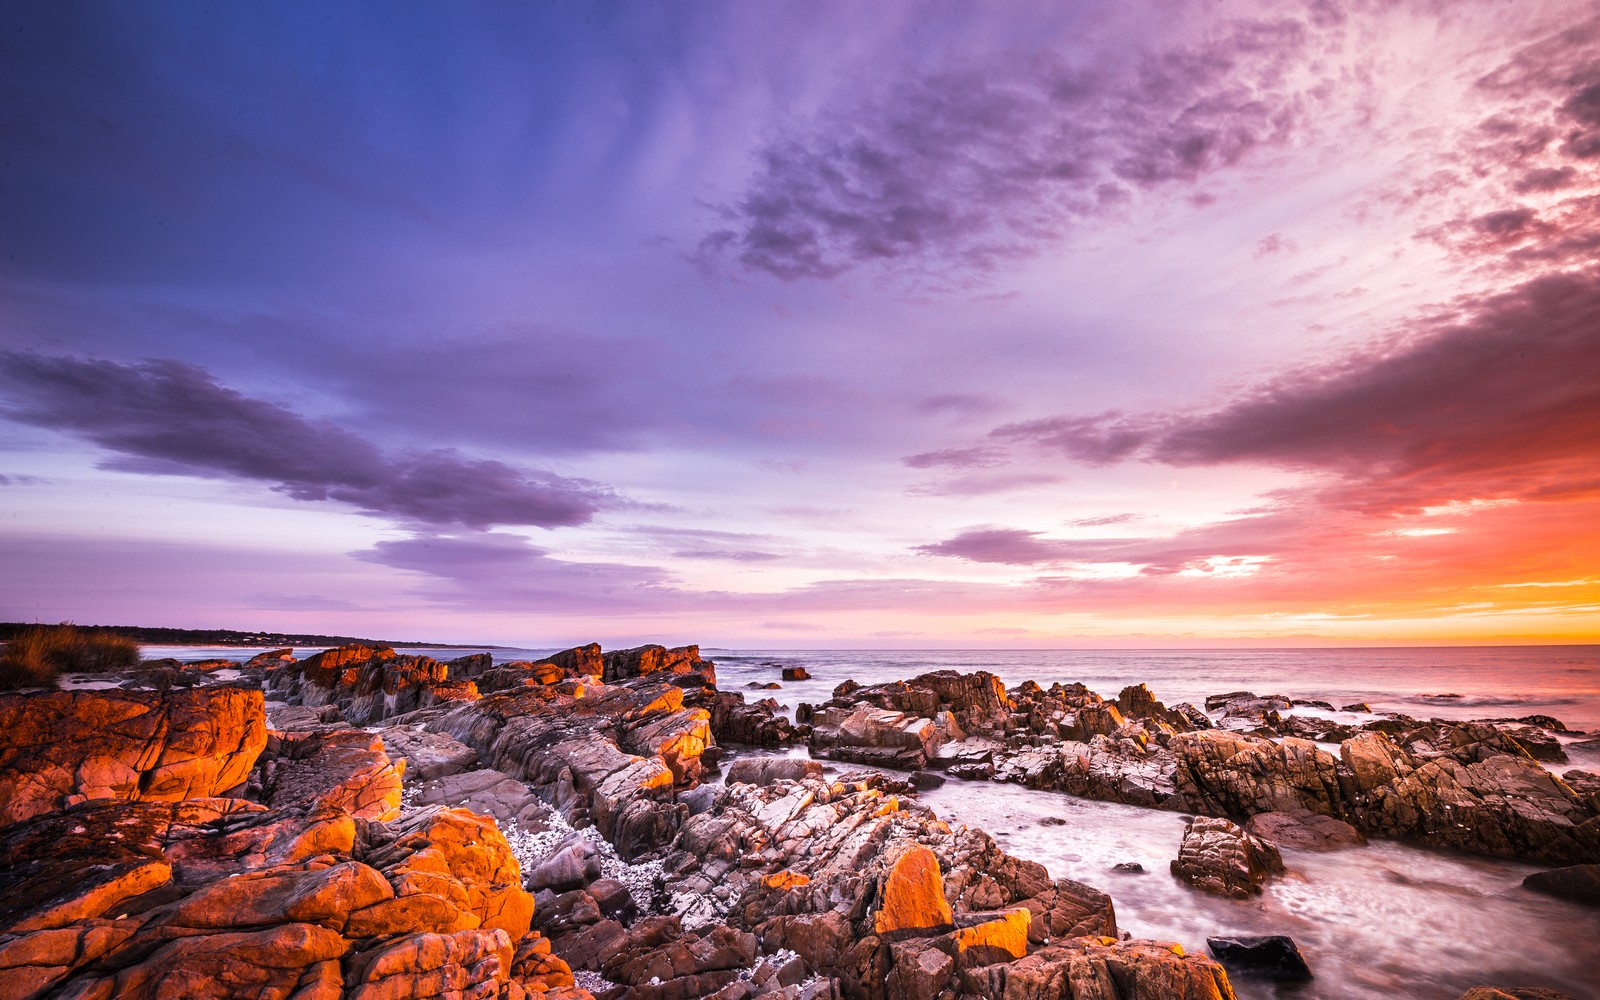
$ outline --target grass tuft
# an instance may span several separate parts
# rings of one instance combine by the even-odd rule
[[[133,666],[140,661],[141,651],[137,642],[119,634],[81,629],[69,623],[51,626],[40,625],[27,629],[0,648],[0,689],[56,685],[59,673],[70,671],[101,671]]]

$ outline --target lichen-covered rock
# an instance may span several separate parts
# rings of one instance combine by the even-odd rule
[[[883,882],[879,907],[874,916],[874,931],[881,937],[909,931],[924,932],[953,925],[953,914],[945,897],[938,859],[929,848],[918,845],[910,848],[896,859]]]
[[[219,795],[244,783],[268,739],[261,691],[218,686],[161,692],[80,690],[0,695],[0,732],[7,734],[0,746],[0,826],[92,799],[171,801]]]

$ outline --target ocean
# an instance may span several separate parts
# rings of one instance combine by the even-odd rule
[[[1111,894],[1120,926],[1137,936],[1171,941],[1203,953],[1207,936],[1288,933],[1306,956],[1316,978],[1295,988],[1235,975],[1233,982],[1240,1000],[1454,1000],[1474,985],[1539,986],[1585,1000],[1600,998],[1600,911],[1525,891],[1520,881],[1540,867],[1379,841],[1365,847],[1324,854],[1282,848],[1289,875],[1270,882],[1262,896],[1245,902],[1220,899],[1189,889],[1167,874],[1182,837],[1183,815],[985,782],[951,781],[920,796],[941,818],[986,829],[1011,853],[1043,863],[1053,875],[1091,884]],[[992,671],[1011,687],[1025,680],[1083,683],[1108,698],[1141,681],[1168,705],[1235,690],[1327,701],[1338,707],[1363,701],[1374,711],[1453,719],[1550,715],[1574,730],[1600,730],[1600,645],[1239,650],[845,650],[750,650],[702,648],[703,655],[716,661],[720,688],[779,700],[790,714],[799,702],[823,703],[844,679],[869,684],[907,678],[932,670]],[[244,658],[253,650],[146,647],[146,656]],[[1600,771],[1600,753],[1569,749],[1572,761],[1551,768]],[[539,657],[553,649],[491,649],[496,662]],[[782,667],[804,667],[811,680],[781,682]],[[1130,861],[1143,865],[1144,874],[1114,874],[1111,866]],[[449,659],[473,650],[407,650]],[[771,681],[782,685],[775,691],[746,690]]]

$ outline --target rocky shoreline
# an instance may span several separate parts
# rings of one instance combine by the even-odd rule
[[[1130,939],[1118,929],[1111,896],[1006,852],[985,831],[943,822],[917,801],[916,789],[947,779],[992,780],[1194,815],[1173,855],[1172,874],[1200,890],[1246,898],[1284,869],[1276,846],[1337,850],[1376,836],[1561,866],[1533,887],[1591,901],[1600,859],[1600,777],[1576,770],[1557,777],[1539,763],[1560,754],[1556,719],[1451,723],[1390,717],[1353,725],[1283,715],[1289,700],[1234,692],[1211,705],[1227,728],[1194,706],[1163,707],[1140,684],[1109,701],[1078,685],[1004,687],[993,674],[937,672],[888,685],[839,685],[831,700],[784,718],[776,704],[717,689],[715,666],[692,647],[604,651],[592,643],[538,661],[495,665],[487,653],[444,662],[356,644],[297,660],[285,649],[241,663],[157,663],[51,690],[0,695],[0,852],[0,997],[587,997],[621,1000],[884,998],[1232,998],[1229,976],[1269,953],[1295,978],[1293,943],[1211,941],[1215,961],[1174,942]],[[741,756],[713,783],[725,746],[796,748],[859,770],[828,776],[817,758]],[[1473,1000],[1557,993],[1473,993]]]

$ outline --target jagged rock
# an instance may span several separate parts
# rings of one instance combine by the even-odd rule
[[[1177,760],[1176,785],[1192,809],[1215,815],[1249,815],[1272,811],[1306,811],[1327,815],[1337,814],[1342,798],[1335,757],[1306,740],[1285,737],[1281,742],[1229,732],[1214,730],[1173,735],[1167,747]]]
[[[944,896],[944,889],[937,857],[926,847],[916,846],[903,853],[894,862],[883,885],[880,906],[874,917],[874,932],[881,936],[907,931],[925,931],[953,924],[952,911]]]
[[[824,769],[820,762],[803,758],[742,758],[731,763],[725,772],[725,781],[729,783],[739,782],[758,785],[766,785],[781,780],[797,780],[805,778],[821,778]]]
[[[1179,857],[1171,863],[1172,873],[1185,882],[1204,891],[1241,899],[1257,894],[1268,877],[1285,872],[1281,857],[1274,846],[1247,833],[1240,827],[1225,819],[1199,817],[1186,824]]]
[[[1207,939],[1207,945],[1213,956],[1232,972],[1265,977],[1285,981],[1304,981],[1312,978],[1311,970],[1291,938],[1283,935],[1252,937],[1213,937]]]
[[[258,798],[271,807],[304,806],[314,808],[329,807],[344,810],[359,819],[385,820],[399,814],[405,761],[391,761],[379,736],[363,732],[338,731],[314,733],[273,733],[261,758],[261,772],[252,783]]]
[[[782,670],[782,679],[785,681],[801,681],[811,679],[809,672],[803,667],[784,667]]]
[[[1344,821],[1307,812],[1290,813],[1271,812],[1254,815],[1245,824],[1245,831],[1272,844],[1313,851],[1330,851],[1366,844],[1366,838],[1355,828]]]
[[[268,691],[290,702],[312,707],[336,704],[343,718],[355,725],[366,725],[435,703],[438,693],[450,691],[447,665],[427,657],[403,656],[386,647],[347,645],[268,671],[267,680]]]
[[[0,747],[0,826],[92,799],[167,801],[218,795],[242,785],[267,742],[263,693],[225,686],[159,692],[82,690],[0,695],[0,731],[7,735]]]
[[[1568,757],[1560,742],[1554,737],[1540,728],[1524,725],[1498,727],[1502,733],[1535,760],[1546,762],[1566,762]]]
[[[1056,1000],[1062,998],[1105,1000],[1134,1000],[1138,998],[1182,998],[1186,1000],[1235,1000],[1235,994],[1221,965],[1203,956],[1186,954],[1179,945],[1145,941],[1118,942],[1109,938],[1083,938],[1042,948],[1015,962],[978,967],[961,972],[957,980],[961,993],[973,996],[1003,997],[1007,1000]]]
[[[1547,989],[1532,987],[1485,987],[1474,987],[1462,995],[1458,1000],[1577,1000],[1567,994]]]
[[[486,768],[449,775],[413,785],[412,802],[418,806],[435,805],[464,808],[476,813],[492,816],[501,823],[513,823],[525,831],[535,832],[544,829],[551,812],[550,807],[528,788],[528,784],[500,771]]]
[[[378,734],[388,755],[393,759],[402,759],[406,762],[405,774],[410,781],[426,781],[476,769],[479,765],[477,754],[473,749],[446,735],[406,726],[397,726],[384,729]]]
[[[348,1000],[395,1000],[401,998],[496,996],[509,981],[514,952],[511,938],[501,929],[485,930],[468,929],[452,933],[414,933],[378,944],[349,958],[344,997]]]
[[[431,930],[454,930],[479,927],[503,929],[516,941],[529,931],[534,906],[532,896],[523,889],[520,865],[494,821],[462,809],[421,809],[386,824],[371,824],[365,862],[380,870],[395,890],[393,903],[352,916],[370,934]]]
[[[525,884],[531,890],[548,889],[558,892],[581,888],[599,879],[601,875],[600,860],[594,849],[581,840],[558,850],[525,877]]]
[[[1600,864],[1585,864],[1531,874],[1523,879],[1523,887],[1549,895],[1593,906],[1600,906]]]
[[[743,695],[735,692],[714,692],[707,703],[711,716],[711,729],[718,743],[737,743],[769,747],[789,746],[807,737],[810,731],[808,726],[794,724],[779,713],[779,704],[770,697],[748,705]]]
[[[603,654],[603,679],[606,683],[654,674],[675,675],[696,675],[708,685],[714,687],[716,682],[714,664],[701,659],[697,645],[671,648],[653,644],[629,649],[610,651]]]

